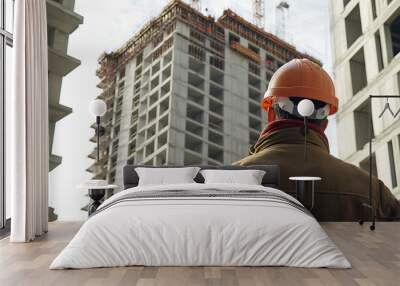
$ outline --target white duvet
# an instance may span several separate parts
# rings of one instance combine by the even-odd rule
[[[72,240],[51,264],[50,269],[104,267],[135,265],[156,266],[276,266],[349,268],[351,265],[313,217],[290,205],[254,198],[187,198],[156,198],[121,202],[109,205],[125,195],[135,192],[174,190],[204,190],[212,188],[220,190],[261,190],[274,194],[278,194],[298,203],[295,199],[281,191],[272,188],[250,185],[214,184],[194,184],[137,187],[120,192],[107,200],[99,207],[104,209],[88,219]]]

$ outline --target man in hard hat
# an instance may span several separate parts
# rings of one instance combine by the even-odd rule
[[[294,59],[281,67],[273,76],[263,100],[262,105],[267,113],[268,123],[255,145],[250,148],[250,155],[235,163],[239,165],[264,165],[275,164],[280,166],[281,174],[281,189],[289,194],[295,195],[294,184],[287,179],[292,176],[315,176],[323,178],[317,185],[314,207],[312,211],[317,219],[326,221],[351,220],[357,220],[363,217],[365,211],[362,204],[368,202],[369,174],[357,167],[330,155],[328,141],[324,133],[328,123],[327,117],[337,112],[338,106],[338,100],[335,94],[333,82],[327,73],[318,65],[307,59]],[[380,180],[374,177],[372,184],[373,203],[378,217],[400,217],[400,203]],[[304,112],[310,112],[307,117],[308,126],[307,131],[307,160],[305,160],[305,130],[303,120]],[[306,99],[303,109],[298,109],[299,102]]]

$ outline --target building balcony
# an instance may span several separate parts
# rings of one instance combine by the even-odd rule
[[[97,147],[95,147],[92,152],[88,155],[88,158],[95,160],[97,159]],[[103,150],[101,147],[100,158],[108,158],[108,150],[107,148],[103,148]]]
[[[110,140],[110,133],[109,131],[104,134],[104,135],[100,137],[100,145],[108,144]],[[97,143],[97,137],[95,133],[89,140],[90,142]]]
[[[87,172],[91,173],[95,176],[99,176],[103,175],[107,173],[107,159],[103,159],[102,161],[101,159],[99,163],[95,162],[86,169]]]
[[[72,108],[59,104],[54,104],[50,103],[49,106],[49,121],[52,122],[56,122],[65,117],[71,113],[72,113]]]
[[[60,51],[50,47],[48,47],[48,61],[49,69],[48,67],[49,72],[51,72],[60,76],[65,76],[81,64],[81,62],[77,59],[70,56]]]
[[[76,30],[79,25],[83,23],[83,17],[80,15],[68,9],[61,4],[54,1],[46,1],[47,17],[47,24],[65,33],[70,34]]]
[[[62,163],[62,157],[57,155],[51,154],[50,155],[49,169],[52,170]]]
[[[104,90],[104,89],[108,89],[113,82],[114,80],[112,78],[108,77],[103,77],[101,81],[96,85],[97,87]]]

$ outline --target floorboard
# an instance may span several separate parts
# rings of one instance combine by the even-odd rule
[[[5,286],[30,285],[28,286],[63,285],[69,286],[78,285],[124,285],[147,286],[218,286],[223,285],[232,286],[301,285],[308,286],[327,285],[396,286],[400,285],[400,222],[381,222],[377,224],[377,229],[373,232],[368,229],[368,224],[360,226],[356,223],[323,223],[322,225],[331,238],[345,254],[352,264],[353,268],[348,270],[338,269],[314,269],[279,267],[129,267],[76,270],[62,270],[52,271],[48,270],[49,265],[55,257],[66,245],[81,226],[81,222],[50,222],[49,233],[31,243],[23,244],[10,244],[8,238],[0,239],[0,285]]]

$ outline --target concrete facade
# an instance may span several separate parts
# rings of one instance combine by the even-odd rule
[[[112,76],[104,77],[99,85],[104,91],[99,97],[106,101],[109,109],[102,121],[109,132],[102,139],[102,157],[100,164],[94,163],[88,170],[97,178],[104,178],[122,186],[122,169],[125,164],[164,165],[182,165],[207,164],[212,165],[229,164],[247,155],[249,146],[255,143],[266,119],[260,105],[260,101],[274,71],[291,58],[304,56],[282,41],[274,38],[271,42],[278,41],[282,46],[278,52],[267,51],[265,46],[259,45],[249,35],[239,33],[235,23],[257,29],[244,20],[235,20],[237,16],[229,11],[224,14],[226,18],[217,20],[225,24],[214,27],[220,34],[207,32],[178,17],[166,28],[160,28],[161,33],[160,40],[149,42],[129,59],[124,66],[112,72]],[[188,13],[195,13],[199,20],[210,21],[208,28],[215,24],[214,20],[200,14],[179,1],[174,1],[169,8],[164,9],[162,15],[175,8],[178,12],[187,9]],[[95,150],[88,156],[95,159]]]
[[[340,105],[337,120],[338,145],[339,157],[367,171],[369,170],[369,114],[372,113],[373,129],[373,152],[375,159],[373,165],[373,171],[396,195],[400,197],[400,120],[400,114],[395,118],[387,111],[383,116],[379,117],[386,103],[386,99],[373,99],[370,105],[369,95],[400,95],[400,0],[343,0],[339,1],[331,0],[331,29],[336,93],[340,100]],[[389,99],[390,106],[395,114],[400,108],[400,99]]]
[[[49,166],[50,172],[61,163],[62,158],[58,155],[52,154],[52,147],[56,122],[60,120],[72,112],[72,108],[59,104],[60,95],[63,77],[79,66],[81,62],[77,59],[67,54],[69,35],[74,32],[83,21],[83,17],[73,11],[75,0],[46,0],[47,11],[48,39],[48,83],[49,105],[49,141],[50,162]]]

